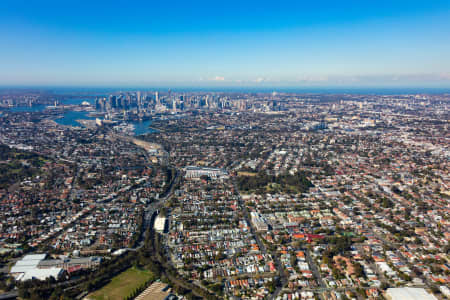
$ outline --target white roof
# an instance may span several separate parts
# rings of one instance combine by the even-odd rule
[[[407,287],[405,288],[391,288],[387,289],[387,296],[391,298],[389,299],[396,300],[437,300],[437,298],[433,295],[428,293],[425,289],[421,288],[413,288]]]
[[[166,218],[164,217],[162,217],[158,216],[155,221],[154,228],[158,231],[163,231],[165,227]]]
[[[45,253],[43,254],[30,254],[26,255],[21,259],[22,261],[27,260],[41,260],[45,259],[47,255]]]
[[[10,273],[24,273],[31,269],[37,267],[35,266],[16,266],[16,265],[11,268]]]
[[[15,263],[15,266],[33,266],[37,265],[40,261],[41,260],[20,260]]]
[[[390,272],[392,272],[392,270],[386,262],[376,262],[376,264],[381,270],[381,271],[389,273]]]
[[[44,260],[46,256],[46,254],[30,254],[25,256],[21,259],[22,260],[17,261],[13,267],[12,267],[10,272],[13,273],[24,273],[32,269],[36,268],[40,261]]]
[[[50,277],[54,277],[56,279],[62,274],[63,270],[62,268],[55,268],[41,269],[35,268],[30,270],[29,270],[22,275],[24,276],[19,277],[18,280],[23,281],[29,280],[34,278],[40,280],[44,280]]]

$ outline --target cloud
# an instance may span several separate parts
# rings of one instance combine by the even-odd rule
[[[335,85],[347,86],[394,85],[406,85],[419,84],[423,85],[444,84],[450,84],[450,73],[443,72],[441,73],[420,73],[404,74],[400,73],[380,74],[301,74],[290,76],[274,77],[258,76],[256,73],[254,77],[241,78],[229,77],[220,76],[220,75],[208,77],[202,76],[197,82],[209,82],[212,84],[231,84],[246,85],[250,86],[254,85],[263,86],[277,85],[308,86]]]
[[[326,82],[330,80],[329,76],[324,75],[320,76],[316,75],[304,75],[299,77],[293,81],[295,81],[307,83],[322,82]]]

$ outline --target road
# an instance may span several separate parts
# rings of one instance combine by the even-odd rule
[[[143,235],[146,230],[149,226],[152,226],[151,222],[153,214],[162,207],[166,200],[170,198],[173,195],[174,189],[178,184],[180,179],[179,175],[180,173],[178,169],[172,168],[175,172],[174,176],[169,184],[169,187],[166,191],[158,200],[151,203],[145,208],[144,217],[141,233],[141,236],[138,244],[136,247],[127,249],[130,250],[135,251],[143,247],[144,241]],[[116,132],[111,131],[110,133],[113,138],[121,139],[129,142],[143,149],[143,154],[148,162],[151,163],[151,160],[147,150],[157,148],[165,152],[160,144],[146,142],[137,138],[115,133]]]
[[[144,217],[141,233],[143,235],[147,228],[153,224],[151,222],[153,214],[157,211],[162,208],[167,199],[168,199],[172,196],[175,189],[178,185],[180,179],[179,175],[179,171],[175,169],[175,175],[171,182],[169,187],[165,195],[164,195],[156,201],[151,203],[145,208]],[[130,250],[137,250],[143,247],[145,241],[142,235],[138,244],[135,248],[129,249]]]
[[[408,266],[412,273],[412,278],[416,277],[421,279],[425,284],[429,288],[434,284],[428,280],[423,274],[419,274],[414,271],[414,267],[402,253],[399,249],[403,244],[387,240],[383,235],[378,232],[374,231],[373,224],[368,220],[364,220],[364,227],[370,231],[374,237],[375,237],[379,240],[385,245],[391,248],[396,255],[400,258],[401,262]],[[374,263],[371,263],[370,266],[378,275],[380,280],[385,283],[389,284],[389,280],[378,268]],[[360,246],[359,249],[360,253],[365,253]]]
[[[15,299],[18,297],[18,291],[16,290],[14,291],[12,291],[0,294],[0,300]]]
[[[260,249],[263,254],[267,254],[268,252],[264,244],[261,240],[259,236],[256,232],[250,218],[250,214],[247,207],[244,202],[240,194],[235,181],[233,181],[234,187],[238,194],[239,202],[239,206],[242,207],[242,212],[243,210],[245,220],[246,220],[250,227],[250,231],[254,237]],[[271,253],[278,275],[280,279],[280,284],[268,299],[273,300],[279,295],[283,288],[287,283],[288,281],[284,272],[281,262],[276,254]]]
[[[396,250],[392,252],[394,252],[406,266],[408,266],[414,275],[414,277],[420,278],[426,285],[429,289],[432,284],[433,283],[430,283],[426,277],[421,274],[420,275],[414,272],[414,268],[409,262],[398,249],[399,249],[400,245],[386,240],[384,237],[372,230],[372,232],[377,238],[390,247]]]
[[[309,248],[306,248],[305,252],[308,265],[309,265],[314,276],[317,280],[319,284],[320,288],[325,288],[327,287],[325,283],[317,266],[313,259],[310,251]],[[319,292],[319,297],[322,299],[324,299],[320,293]]]

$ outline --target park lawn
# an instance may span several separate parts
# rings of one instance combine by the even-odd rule
[[[105,286],[99,290],[94,292],[88,296],[89,299],[102,300],[119,300],[123,299],[131,294],[135,289],[139,287],[147,281],[155,278],[152,272],[145,270],[139,269],[135,267],[132,267],[121,273],[115,277]]]

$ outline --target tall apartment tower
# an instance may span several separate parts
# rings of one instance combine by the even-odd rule
[[[141,105],[142,107],[141,102],[141,93],[139,90],[136,94],[138,110],[141,110]]]

